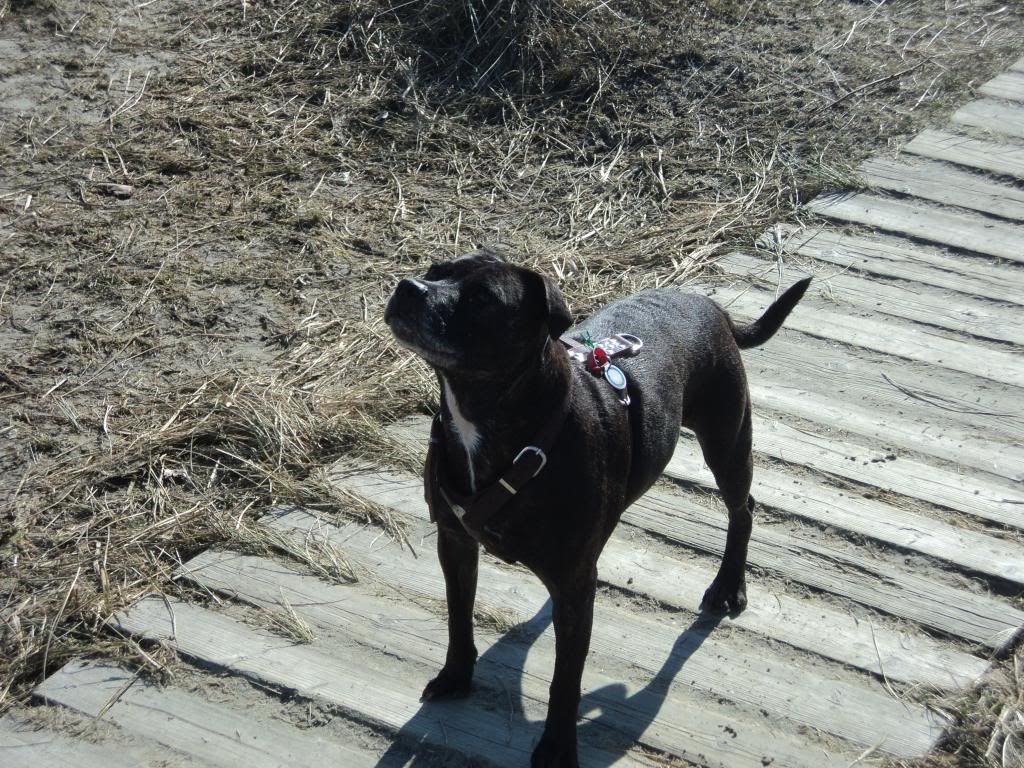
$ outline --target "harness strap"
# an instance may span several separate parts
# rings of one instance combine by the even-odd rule
[[[437,488],[445,504],[450,508],[467,532],[479,542],[485,534],[496,539],[501,539],[501,531],[489,524],[491,518],[533,478],[543,470],[549,453],[554,446],[565,422],[569,410],[571,389],[560,407],[551,417],[534,441],[520,451],[509,468],[492,484],[473,496],[464,496],[452,491],[444,455],[445,435],[440,412],[433,420],[425,469],[425,496],[432,522],[437,522],[436,507],[438,500],[433,497],[433,487]]]

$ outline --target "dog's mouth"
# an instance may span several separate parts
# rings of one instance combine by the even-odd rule
[[[391,314],[384,319],[400,346],[411,351],[423,359],[429,364],[439,368],[445,368],[453,366],[457,359],[456,351],[443,342],[424,333],[422,325],[418,323],[413,323],[396,314]]]

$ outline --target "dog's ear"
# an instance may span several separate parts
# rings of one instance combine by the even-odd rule
[[[535,273],[541,282],[546,309],[548,331],[552,338],[557,339],[572,325],[573,321],[570,311],[557,284],[549,277]]]

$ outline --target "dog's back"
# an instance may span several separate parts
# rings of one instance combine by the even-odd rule
[[[595,340],[621,333],[633,334],[643,340],[643,348],[636,357],[615,359],[616,364],[627,374],[631,402],[629,409],[635,471],[629,482],[630,503],[640,496],[666,468],[677,442],[680,425],[693,429],[701,437],[711,429],[729,432],[742,428],[742,417],[749,404],[746,381],[740,350],[764,343],[777,331],[809,285],[809,278],[792,286],[753,323],[739,327],[717,303],[701,295],[672,288],[647,290],[608,305],[568,333],[576,339],[586,335]],[[726,412],[737,413],[737,424],[704,424],[706,416]],[[657,403],[657,408],[644,407],[649,402]],[[722,402],[730,403],[728,409],[719,407]]]

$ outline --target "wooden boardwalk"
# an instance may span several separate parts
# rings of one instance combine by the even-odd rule
[[[1024,60],[982,87],[979,99],[957,110],[947,130],[926,130],[907,144],[900,159],[870,159],[861,169],[869,190],[817,199],[807,208],[834,223],[812,229],[778,226],[754,252],[730,254],[704,287],[740,319],[758,315],[779,288],[810,272],[818,278],[781,333],[764,347],[744,353],[756,407],[754,496],[761,503],[750,548],[749,608],[737,618],[702,618],[696,608],[724,547],[726,517],[692,438],[684,433],[664,480],[628,511],[602,557],[592,650],[586,669],[579,731],[583,766],[850,766],[932,750],[947,725],[942,696],[974,685],[1024,628],[1024,356]],[[113,628],[141,639],[161,641],[195,664],[161,687],[112,662],[71,662],[35,689],[38,704],[0,719],[0,764],[14,766],[278,766],[527,765],[545,710],[554,646],[544,588],[528,573],[485,557],[480,568],[477,688],[468,701],[422,705],[418,693],[443,661],[446,642],[442,583],[418,477],[385,466],[335,466],[332,478],[347,491],[390,510],[410,531],[403,544],[374,528],[325,520],[302,509],[276,509],[262,520],[269,536],[330,562],[320,576],[292,561],[211,549],[185,564],[180,575],[211,595],[203,606],[152,596],[112,619]],[[428,422],[415,418],[392,427],[395,443],[422,450]],[[287,629],[267,630],[270,615],[282,616]]]

